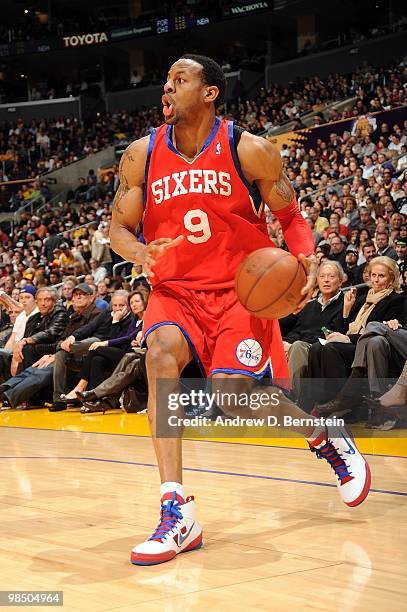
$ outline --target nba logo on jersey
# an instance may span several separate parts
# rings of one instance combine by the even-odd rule
[[[221,143],[219,142],[217,142],[216,147],[216,155],[220,155],[221,149]]]

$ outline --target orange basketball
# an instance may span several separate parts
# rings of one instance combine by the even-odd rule
[[[261,318],[274,319],[285,317],[293,312],[302,299],[301,292],[306,283],[306,272],[295,256],[281,249],[270,247],[257,250],[250,254],[242,263],[236,275],[235,286],[238,298],[242,305],[252,314]]]

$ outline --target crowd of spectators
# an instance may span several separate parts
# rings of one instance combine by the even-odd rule
[[[345,106],[340,112],[335,109],[330,110],[327,118],[320,112],[316,113],[311,127],[325,123],[390,109],[406,104],[407,92],[405,87],[407,72],[404,62],[377,69],[370,66],[364,66],[357,69],[350,75],[330,74],[325,79],[315,76],[284,86],[275,85],[268,90],[263,88],[256,100],[245,101],[243,91],[238,93],[239,101],[228,106],[228,112],[244,127],[253,133],[257,133],[277,127],[289,121],[294,121],[294,130],[305,127],[301,120],[301,116],[312,111],[320,111],[328,104],[340,100],[355,98],[354,102]]]
[[[334,110],[330,111],[329,121],[348,118],[401,106],[406,103],[406,90],[405,85],[407,68],[401,63],[377,69],[365,66],[346,77],[338,74],[330,75],[325,79],[316,76],[283,86],[275,85],[270,90],[262,89],[257,99],[246,101],[244,92],[236,88],[236,101],[220,108],[220,113],[227,118],[231,118],[253,133],[263,132],[291,120],[295,121],[294,130],[303,127],[300,117],[309,112],[321,110],[329,102],[355,97],[355,102],[346,106],[340,114]],[[71,115],[51,120],[32,120],[27,126],[22,119],[13,124],[9,123],[0,125],[0,154],[4,160],[3,169],[0,173],[0,181],[31,178],[62,167],[80,158],[98,151],[114,143],[129,142],[149,134],[152,128],[158,126],[162,121],[161,109],[155,108],[126,112],[99,114],[83,122]],[[320,111],[315,116],[313,125],[320,125],[326,121]],[[390,144],[386,140],[380,145],[384,148]],[[391,135],[383,134],[384,139]]]
[[[320,141],[314,149],[307,150],[300,145],[282,147],[281,153],[284,169],[296,192],[302,213],[312,229],[320,268],[314,300],[299,315],[280,321],[294,391],[303,400],[305,409],[327,414],[344,408],[343,382],[364,376],[369,383],[367,394],[379,415],[378,426],[387,427],[403,422],[403,415],[388,410],[392,395],[386,397],[383,379],[400,374],[406,358],[407,312],[407,121],[401,125],[369,127],[365,133],[340,132],[334,124],[328,141]],[[140,307],[147,303],[149,286],[140,268],[124,263],[119,277],[114,264],[121,262],[109,247],[109,229],[112,201],[118,186],[118,167],[98,177],[92,169],[67,196],[67,202],[54,209],[49,202],[38,217],[22,213],[11,234],[2,233],[0,251],[0,288],[22,306],[14,305],[9,314],[2,310],[0,375],[3,379],[2,400],[14,407],[35,406],[35,394],[47,387],[50,392],[50,409],[63,410],[70,402],[81,404],[85,413],[119,406],[117,392],[110,404],[101,402],[99,371],[108,378],[107,355],[115,354],[110,366],[118,368],[127,354],[138,355]],[[301,388],[307,375],[325,380],[340,378],[343,383],[320,385],[318,396]],[[279,247],[286,248],[278,220],[267,211],[269,235]],[[367,417],[352,409],[347,399],[348,418]],[[342,292],[346,286],[370,282],[370,286]],[[405,398],[401,380],[397,397]],[[128,296],[130,290],[138,290],[138,297]],[[118,130],[122,125],[109,126],[107,130]],[[138,377],[143,375],[143,367],[137,370]]]

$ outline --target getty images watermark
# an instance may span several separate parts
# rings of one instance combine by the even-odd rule
[[[334,416],[327,418],[310,416],[302,418],[296,418],[286,413],[288,408],[285,396],[282,390],[277,388],[265,388],[252,392],[211,390],[204,386],[194,385],[190,379],[182,382],[181,389],[173,390],[177,386],[174,381],[162,381],[157,386],[158,410],[157,437],[178,437],[183,435],[183,428],[194,428],[194,435],[203,436],[236,436],[241,434],[236,429],[253,429],[253,437],[279,437],[278,428],[290,430],[321,425],[343,427],[344,420]]]

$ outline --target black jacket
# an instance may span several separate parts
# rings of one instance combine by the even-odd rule
[[[374,321],[381,322],[396,319],[403,321],[405,305],[405,296],[394,291],[389,295],[380,301],[373,309],[367,320],[367,323]],[[341,327],[338,331],[346,334],[349,328],[350,323],[354,321],[358,313],[366,300],[366,295],[360,295],[356,300],[347,319],[343,318],[342,312],[338,320]],[[361,334],[354,334],[349,336],[352,342],[356,343]]]
[[[100,314],[100,309],[96,307],[93,302],[86,310],[83,314],[74,313],[69,316],[68,323],[59,341],[49,344],[42,344],[41,349],[43,354],[55,354],[60,348],[60,342],[72,335],[77,330],[87,324]],[[65,306],[61,306],[65,309]]]
[[[129,326],[133,318],[130,312],[120,321],[116,323],[112,323],[112,314],[110,310],[103,311],[95,318],[86,325],[75,331],[71,335],[75,337],[75,340],[83,340],[87,338],[96,337],[102,340],[107,340],[121,337],[126,335]]]
[[[346,274],[348,278],[348,286],[350,286],[363,282],[363,280],[358,280],[360,275],[359,266],[355,266],[351,268],[348,267],[346,263],[343,265],[343,269]]]
[[[295,318],[290,320],[294,323],[288,330],[283,319],[280,323],[283,330],[283,339],[287,342],[292,343],[298,340],[304,341],[310,343],[318,342],[318,338],[324,338],[324,334],[321,330],[322,325],[333,331],[339,331],[341,325],[343,305],[343,293],[338,298],[325,307],[324,311],[317,299],[311,300]]]
[[[379,249],[377,252],[378,257],[379,256],[386,256],[396,261],[398,260],[398,257],[396,252],[392,247],[388,246],[383,249]]]
[[[33,344],[51,344],[58,341],[62,336],[69,320],[69,316],[65,309],[59,305],[56,305],[53,311],[43,317],[40,313],[35,314],[27,320],[24,336],[26,338],[31,338]]]

